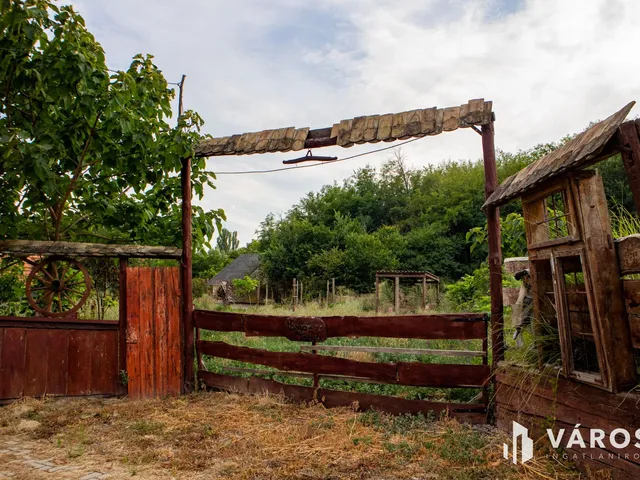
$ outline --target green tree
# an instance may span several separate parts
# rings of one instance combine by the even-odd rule
[[[219,235],[216,241],[217,249],[223,253],[227,255],[238,249],[239,245],[238,235],[237,231],[231,232],[224,227],[219,233]]]
[[[69,6],[58,7],[50,0],[3,0],[0,4],[0,167],[0,216],[0,238],[14,238],[127,241],[154,244],[178,244],[180,236],[180,160],[193,154],[202,121],[196,113],[186,112],[176,126],[169,125],[170,103],[175,94],[150,56],[136,55],[127,71],[112,71],[107,67],[103,49],[86,27],[83,18]],[[221,210],[206,211],[196,205],[194,212],[194,244],[196,248],[206,243],[225,215]],[[192,166],[193,189],[201,198],[205,184],[212,187],[213,174],[206,171],[204,159],[194,159]]]

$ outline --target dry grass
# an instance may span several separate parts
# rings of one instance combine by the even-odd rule
[[[136,478],[277,479],[494,479],[547,478],[568,479],[580,478],[562,465],[547,459],[518,468],[502,458],[502,443],[506,441],[506,435],[490,427],[472,428],[448,419],[432,422],[420,417],[392,417],[372,412],[357,414],[350,408],[328,410],[319,405],[305,406],[286,404],[279,397],[260,396],[254,397],[220,393],[201,393],[182,398],[146,401],[108,400],[28,400],[0,409],[0,440],[15,439],[33,444],[41,458],[54,458],[55,462],[83,466],[87,470],[107,472],[114,478]],[[22,416],[40,422],[40,427],[31,432],[21,432],[18,426]],[[24,473],[23,478],[38,478],[34,472]],[[26,404],[30,408],[26,414],[20,414]],[[53,474],[46,474],[45,478],[58,478]]]

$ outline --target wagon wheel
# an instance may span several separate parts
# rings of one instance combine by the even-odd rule
[[[61,317],[77,311],[81,308],[88,298],[92,285],[90,277],[84,265],[77,261],[66,257],[55,256],[46,259],[34,266],[26,280],[26,292],[28,301],[35,311],[43,315],[51,317]]]

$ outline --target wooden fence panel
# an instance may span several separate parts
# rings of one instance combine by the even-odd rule
[[[127,283],[127,357],[128,391],[130,398],[146,398],[180,394],[182,380],[180,308],[179,267],[128,267],[126,275]]]
[[[114,322],[87,320],[53,319],[38,317],[0,317],[0,391],[0,401],[8,401],[25,396],[60,395],[64,396],[87,395],[116,395],[118,390],[118,323]]]

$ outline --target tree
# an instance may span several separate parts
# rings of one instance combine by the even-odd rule
[[[234,251],[238,249],[239,243],[237,231],[231,232],[225,228],[222,228],[220,232],[216,242],[218,250],[227,255]]]
[[[180,237],[180,179],[181,159],[192,155],[203,120],[194,112],[185,113],[174,128],[168,124],[171,113],[170,102],[176,95],[150,56],[136,55],[127,71],[108,70],[102,47],[86,28],[83,18],[69,6],[58,7],[50,0],[3,0],[0,4],[0,162],[0,216],[0,238],[103,240],[157,244],[178,244]],[[222,210],[205,211],[200,207],[193,207],[194,245],[197,249],[207,242],[224,217]],[[213,186],[213,174],[206,171],[204,158],[192,161],[192,181],[196,195],[202,197],[204,185]]]

